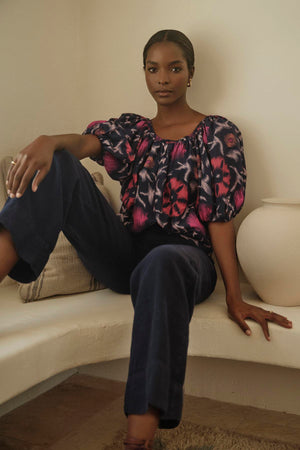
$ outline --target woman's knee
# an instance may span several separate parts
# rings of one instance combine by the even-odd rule
[[[52,165],[55,166],[62,166],[60,167],[66,168],[69,166],[73,167],[77,165],[79,161],[76,157],[66,150],[60,150],[55,152],[54,152]]]
[[[186,256],[184,250],[184,246],[172,244],[164,244],[156,247],[149,252],[145,257],[143,261],[145,265],[151,265],[155,268],[159,268],[159,270],[165,270],[166,268],[170,269],[172,266],[174,267],[183,263]]]
[[[141,287],[146,286],[150,289],[154,288],[154,285],[159,285],[165,289],[175,291],[188,291],[194,295],[197,290],[198,296],[202,300],[207,297],[214,288],[215,284],[216,274],[214,266],[209,257],[202,251],[197,248],[187,245],[164,244],[152,249],[135,268],[131,276],[131,292],[136,293]]]
[[[61,186],[69,187],[75,184],[80,175],[80,166],[82,166],[80,162],[76,157],[66,150],[59,150],[61,151],[54,152],[52,164],[50,170],[45,179],[45,183],[40,183],[42,184],[51,186],[54,183],[56,187]]]

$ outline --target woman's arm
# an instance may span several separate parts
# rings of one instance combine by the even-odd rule
[[[101,145],[99,139],[95,135],[89,134],[85,135],[75,134],[63,134],[65,135],[41,136],[52,141],[55,149],[56,150],[66,149],[80,160],[87,157],[95,156],[100,153],[101,149]]]
[[[49,171],[51,166],[54,152],[64,149],[71,153],[79,159],[91,156],[95,156],[101,152],[101,144],[97,137],[93,135],[67,134],[50,136],[44,135],[40,136],[18,153],[8,173],[7,180],[7,191],[11,198],[17,197],[18,198],[22,196],[33,177],[32,190],[36,191],[40,183],[45,177]]]
[[[235,242],[235,233],[232,220],[228,222],[210,222],[208,225],[209,232],[214,251],[223,279],[226,291],[226,300],[229,317],[236,322],[247,335],[251,335],[251,331],[244,319],[252,319],[260,324],[267,340],[270,340],[268,321],[274,322],[286,328],[292,328],[292,323],[287,318],[280,315],[246,303],[242,298],[239,281],[238,267]]]

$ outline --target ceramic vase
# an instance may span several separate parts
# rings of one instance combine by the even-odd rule
[[[263,301],[272,305],[289,306],[300,305],[300,199],[290,199],[270,198],[262,200],[263,205],[250,213],[243,221],[238,231],[236,245],[239,262],[248,280],[256,292]]]

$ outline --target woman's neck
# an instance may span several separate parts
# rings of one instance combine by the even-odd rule
[[[187,103],[177,105],[176,104],[170,105],[157,105],[157,113],[155,117],[152,122],[161,124],[162,126],[166,126],[174,124],[179,124],[184,122],[188,122],[194,119],[199,113],[191,108]]]

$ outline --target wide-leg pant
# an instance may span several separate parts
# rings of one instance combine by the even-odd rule
[[[125,227],[95,185],[89,173],[76,158],[66,151],[55,152],[51,169],[35,194],[29,187],[20,199],[9,199],[0,213],[0,224],[10,231],[20,259],[9,275],[20,282],[30,282],[37,278],[47,261],[61,229],[76,249],[83,263],[94,277],[116,292],[131,294],[134,313],[129,369],[124,402],[124,414],[142,414],[146,412],[150,404],[160,410],[159,428],[174,428],[180,423],[183,401],[183,391],[189,335],[189,325],[195,305],[206,299],[214,289],[216,281],[216,272],[211,258],[202,250],[177,235],[166,233],[155,226],[141,233],[133,234]]]

